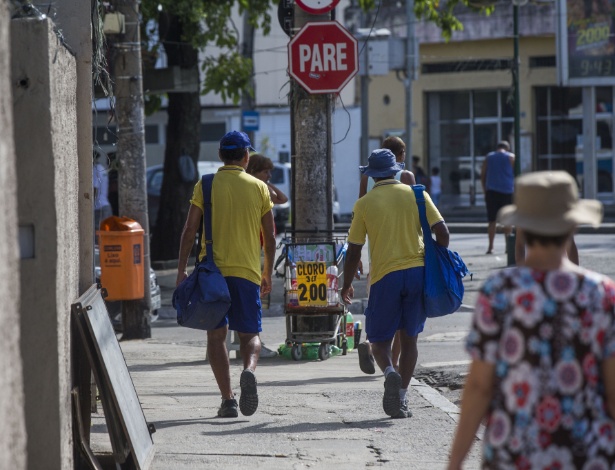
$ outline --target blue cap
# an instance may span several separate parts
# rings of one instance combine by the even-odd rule
[[[388,149],[375,149],[368,158],[368,165],[359,167],[361,173],[371,177],[382,178],[393,176],[399,171],[403,170],[405,166],[404,163],[397,162],[394,154]]]
[[[247,134],[243,132],[237,131],[231,131],[224,135],[224,137],[220,141],[219,149],[224,150],[243,149],[247,148],[251,151],[255,151]]]

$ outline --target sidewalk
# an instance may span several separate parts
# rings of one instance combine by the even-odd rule
[[[162,288],[163,304],[158,320],[152,324],[152,338],[144,341],[128,341],[120,343],[147,421],[155,424],[157,431],[153,436],[156,452],[152,469],[238,469],[242,468],[281,469],[355,469],[374,466],[390,468],[441,469],[445,467],[460,409],[433,389],[413,379],[408,401],[414,417],[403,420],[391,420],[382,411],[383,374],[365,375],[359,370],[356,350],[324,361],[292,361],[279,356],[261,359],[257,371],[260,404],[255,416],[232,419],[216,418],[220,395],[205,355],[206,337],[204,332],[177,327],[170,301],[177,273],[174,269],[156,271]],[[285,338],[285,320],[281,306],[283,295],[282,279],[276,277],[271,301],[272,309],[264,312],[262,340],[269,349],[276,350]],[[95,452],[110,450],[100,406],[98,414],[93,416],[92,443]],[[490,263],[502,263],[493,257],[478,256],[464,257],[473,272],[493,269]],[[363,321],[361,296],[365,291],[365,278],[354,283],[356,300],[352,307],[354,321]],[[466,461],[465,469],[480,468],[480,443],[477,439]],[[241,361],[231,352],[231,368],[233,388],[238,393]],[[478,282],[474,282],[467,291],[471,299]]]

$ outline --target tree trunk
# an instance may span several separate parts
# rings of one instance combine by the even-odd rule
[[[242,111],[254,111],[255,107],[255,100],[256,92],[255,88],[254,71],[253,54],[255,34],[255,28],[249,21],[249,15],[246,11],[243,16],[243,36],[242,53],[243,57],[252,60],[252,76],[250,80],[249,87],[243,90],[241,105]],[[253,145],[255,144],[254,139],[255,135],[254,131],[246,131]]]
[[[189,208],[189,202],[196,180],[185,182],[181,179],[178,163],[180,155],[189,155],[196,164],[199,158],[201,117],[200,94],[195,92],[192,93],[169,93],[167,134],[164,164],[164,176],[161,191],[160,204],[152,244],[152,260],[170,260],[178,258],[181,235]],[[182,25],[178,18],[169,14],[163,14],[159,21],[161,38],[167,54],[169,66],[179,66],[185,68],[198,68],[198,50],[184,42]]]
[[[147,196],[145,176],[144,104],[142,82],[138,4],[136,0],[118,3],[118,11],[126,16],[126,31],[121,40],[115,43],[114,71],[116,88],[116,115],[118,127],[118,140],[117,153],[120,163],[120,170],[118,176],[120,214],[135,220],[140,224],[144,231],[143,245],[144,249],[144,299],[124,301],[122,309],[123,334],[122,339],[142,339],[151,337],[151,330],[149,313],[150,307],[150,287],[149,226],[147,210]]]

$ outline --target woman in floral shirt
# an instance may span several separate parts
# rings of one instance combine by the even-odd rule
[[[601,275],[582,269],[566,259],[566,248],[578,223],[598,225],[602,217],[602,208],[598,201],[579,200],[574,180],[567,172],[536,172],[517,178],[514,205],[505,207],[498,213],[501,223],[522,228],[527,246],[526,266],[503,270],[489,277],[480,291],[466,348],[473,360],[462,398],[461,416],[449,462],[449,469],[459,469],[482,419],[486,418],[483,452],[483,469],[615,469],[615,314],[615,282]]]

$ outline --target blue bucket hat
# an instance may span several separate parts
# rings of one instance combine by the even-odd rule
[[[237,131],[231,131],[224,135],[224,136],[220,141],[219,149],[222,150],[244,149],[247,148],[253,152],[255,151],[247,134],[243,132]]]
[[[394,154],[388,149],[375,149],[368,158],[368,165],[359,167],[361,173],[371,177],[380,178],[386,178],[394,175],[399,171],[403,170],[405,167],[404,163],[397,162]]]

